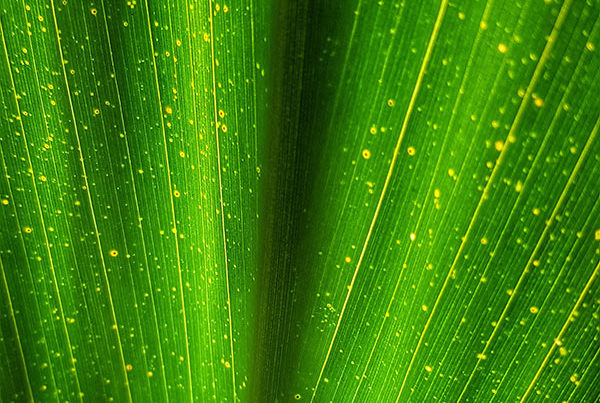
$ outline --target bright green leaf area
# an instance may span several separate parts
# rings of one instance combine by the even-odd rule
[[[0,8],[0,401],[82,402],[299,401],[322,402],[597,402],[600,394],[600,0],[380,0],[230,0],[2,0]]]

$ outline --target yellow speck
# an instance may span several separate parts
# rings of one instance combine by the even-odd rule
[[[493,128],[497,128],[501,125],[500,124],[497,120],[493,120],[491,124]]]
[[[371,153],[370,150],[366,149],[365,148],[362,152],[362,155],[364,159],[369,159],[371,157]]]
[[[180,197],[180,192],[178,190],[174,190],[173,194],[175,198],[176,196],[177,198]]]
[[[425,365],[425,370],[430,373],[432,372],[432,367],[427,365],[426,367]]]
[[[171,113],[172,115],[172,108],[170,106],[166,106],[165,109],[166,113],[170,115]]]
[[[478,355],[477,353],[477,358],[480,360],[484,360],[488,357],[483,353],[479,353]]]
[[[222,118],[225,116],[225,112],[223,110],[219,110],[218,112],[218,116]]]
[[[118,256],[118,251],[113,249],[114,250],[112,250],[109,252],[112,257],[114,257]]]
[[[100,110],[98,109],[94,109],[94,114],[96,115],[100,114]]]
[[[224,364],[226,368],[231,368],[231,364],[227,361],[225,361]]]
[[[434,192],[434,197],[436,198],[440,198],[441,196],[441,191],[439,189],[435,189]]]
[[[411,146],[407,148],[407,151],[410,156],[414,156],[416,153],[416,152],[415,148]]]
[[[221,124],[221,129],[224,133],[227,132],[227,126],[223,124],[222,126]]]
[[[91,11],[92,14],[95,15],[97,14],[97,10],[94,8],[92,8]]]
[[[374,126],[372,126],[369,130],[370,133],[372,134],[376,134],[377,132],[377,128]]]
[[[426,305],[422,305],[422,310],[426,312],[427,310],[428,312],[428,306]]]
[[[2,199],[1,203],[3,204],[1,205],[8,205],[9,203],[10,202],[6,199]]]
[[[544,101],[541,98],[537,97],[534,100],[534,102],[535,106],[540,107],[541,107],[544,105]]]
[[[128,371],[132,371],[133,368],[131,364],[127,364],[126,366],[126,370]]]
[[[181,158],[185,158],[185,152],[181,151],[180,150],[179,155]]]
[[[344,260],[346,263],[350,263],[351,262],[351,258],[348,256],[346,256]]]
[[[389,107],[393,107],[395,106],[395,102],[394,99],[388,99],[387,104]]]
[[[24,232],[29,233],[33,232],[32,231],[32,228],[30,227],[25,227],[24,230]]]
[[[567,354],[567,349],[564,347],[560,347],[559,350],[560,355],[562,356],[566,356]]]
[[[153,376],[153,372],[152,371],[148,371],[147,374],[148,377],[152,377]]]
[[[487,245],[488,243],[488,242],[487,238],[484,237],[480,239],[482,240],[480,241],[482,245]]]
[[[504,142],[502,141],[496,141],[494,144],[496,150],[501,152],[504,147]]]
[[[600,241],[600,229],[597,229],[594,234],[594,237],[596,241]],[[3,203],[4,205],[4,200]]]
[[[507,46],[504,44],[500,43],[498,46],[498,51],[501,53],[506,53],[507,49]]]
[[[452,177],[456,176],[455,175],[455,171],[452,169],[448,169],[448,175]]]
[[[529,310],[531,314],[537,314],[539,312],[539,308],[535,306],[531,306]]]
[[[486,21],[480,21],[480,25],[479,23],[480,29],[484,30],[487,29],[488,25]]]
[[[410,240],[413,241],[416,239],[416,235],[415,233],[411,233],[410,236]]]
[[[538,215],[540,214],[540,209],[538,208],[533,208],[532,213],[533,211],[533,214],[537,216]]]
[[[515,184],[515,188],[516,192],[521,192],[523,187],[523,185],[521,181],[517,181],[516,186]]]
[[[465,14],[463,12],[459,12],[458,14],[458,18],[461,20],[464,20],[465,18]]]
[[[594,51],[595,49],[595,45],[593,43],[589,42],[587,42],[586,45],[586,49],[590,51]]]

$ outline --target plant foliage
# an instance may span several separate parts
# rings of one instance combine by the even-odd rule
[[[600,396],[600,2],[593,0],[366,1],[66,0],[3,0],[0,7],[0,401],[224,401],[405,402],[414,401],[473,402],[512,401],[595,402]]]

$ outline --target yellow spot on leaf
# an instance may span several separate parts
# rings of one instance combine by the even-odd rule
[[[515,188],[516,192],[521,192],[523,187],[523,185],[521,181],[517,181],[516,186],[515,184]]]
[[[410,156],[414,156],[416,153],[416,152],[415,148],[411,146],[407,148],[407,151]]]
[[[110,256],[114,257],[118,256],[118,251],[113,249],[114,250],[112,250],[109,252]]]
[[[366,149],[365,148],[362,152],[362,155],[364,159],[368,159],[371,158],[371,154],[370,150]]]
[[[501,53],[506,53],[507,49],[507,46],[504,44],[500,43],[498,46],[498,51]]]
[[[165,108],[165,112],[170,115],[173,112],[171,107],[170,106],[166,106]]]

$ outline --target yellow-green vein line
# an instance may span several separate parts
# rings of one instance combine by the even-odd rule
[[[448,0],[442,0],[438,14],[427,47],[419,72],[403,122],[386,178],[367,234],[354,272],[334,331],[329,346],[328,350],[311,397],[311,402],[314,401],[318,388],[328,361],[342,320],[358,273],[365,255],[376,222],[388,187],[392,176],[399,153],[400,146],[407,130],[409,121],[416,102],[425,73],[432,54],[434,46],[442,24],[448,4]]]
[[[132,189],[135,202],[136,212],[139,221],[138,226],[140,233],[144,258],[149,286],[149,293],[152,304],[153,320],[155,327],[157,337],[160,342],[160,335],[153,287],[149,267],[147,248],[142,223],[140,219],[141,215],[132,164],[133,164],[127,134],[127,130],[125,125],[123,109],[113,55],[112,45],[108,28],[104,0],[101,0],[101,5],[104,24],[109,54],[110,54],[111,67],[114,77],[114,82],[119,108],[121,123],[123,129],[129,169],[129,173],[132,181]],[[166,401],[169,402],[168,389],[166,379],[165,368],[162,347],[162,343],[159,343],[159,357],[161,369],[161,377],[163,381],[163,385],[165,392]]]
[[[78,131],[69,84],[66,72],[65,63],[55,9],[54,0],[51,0],[51,6],[54,25],[61,63],[63,76],[66,88],[66,92],[70,107],[80,160],[82,167],[83,176],[85,183],[88,200],[96,237],[98,243],[99,255],[103,269],[104,279],[106,283],[108,296],[109,297],[111,312],[118,344],[122,367],[123,375],[127,389],[127,398],[130,403],[132,400],[131,393],[124,357],[123,349],[120,337],[112,295],[105,262],[100,238],[88,181],[81,144]]]
[[[486,352],[499,328],[521,285],[546,237],[556,217],[561,206],[565,199],[569,189],[582,164],[589,149],[593,143],[600,126],[600,119],[598,119],[594,128],[568,179],[566,184],[550,216],[547,221],[544,229],[521,274],[500,316],[496,322],[496,324],[481,353],[476,364],[471,373],[459,397],[460,402]]]
[[[190,401],[193,401],[193,390],[191,368],[189,348],[189,342],[185,304],[180,254],[179,248],[177,228],[177,223],[175,213],[173,197],[173,192],[168,152],[166,135],[161,97],[157,71],[154,44],[152,33],[148,0],[145,0],[145,9],[146,13],[149,39],[152,57],[155,82],[163,137],[166,167],[169,190],[169,196],[173,225],[176,253],[180,293],[182,305],[182,311],[184,330],[184,334],[186,350],[186,359],[189,385]]]
[[[212,88],[213,96],[214,119],[216,142],[219,189],[220,201],[220,210],[222,229],[224,256],[224,265],[225,265],[228,313],[229,323],[229,335],[231,354],[231,362],[233,397],[235,402],[237,399],[233,340],[233,329],[231,306],[228,260],[226,240],[223,193],[219,135],[218,118],[217,103],[215,61],[214,43],[215,41],[214,33],[213,8],[212,0],[209,0],[209,6],[210,10],[209,14],[211,54]]]
[[[54,263],[50,247],[45,220],[37,186],[31,157],[27,137],[21,117],[21,112],[18,100],[14,78],[8,57],[8,52],[6,52],[7,64],[19,117],[19,121],[23,137],[29,170],[29,175],[31,179],[37,207],[40,217],[40,222],[42,226],[42,232],[44,237],[44,241],[49,260],[51,274],[57,299],[61,322],[68,348],[68,355],[70,360],[70,364],[74,370],[75,382],[77,390],[77,396],[81,402],[82,397],[78,374],[75,365],[75,361],[73,357],[73,351],[66,323],[62,301],[58,285]],[[28,36],[30,44],[36,79],[39,86],[39,81],[32,43],[30,35]],[[7,49],[4,34],[3,27],[0,26],[2,38],[5,49]],[[28,23],[24,3],[22,3],[26,22]]]
[[[598,276],[600,269],[600,261],[596,266],[592,274],[578,298],[557,336],[554,340],[555,340],[545,357],[543,361],[525,392],[523,396],[520,400],[521,403],[526,399],[539,377],[545,366],[550,358],[556,347],[561,345],[561,340],[568,326],[575,318],[578,310],[593,283]]]
[[[484,189],[480,199],[457,252],[427,320],[419,338],[418,342],[404,377],[401,388],[396,401],[398,401],[404,388],[407,378],[431,321],[436,311],[442,296],[449,282],[457,262],[468,239],[474,223],[478,216],[484,201],[488,199],[488,193],[492,183],[498,172],[498,168],[501,164],[505,157],[511,141],[514,137],[514,133],[526,109],[527,103],[540,76],[558,34],[560,28],[566,17],[568,8],[572,0],[567,0],[561,9],[548,40],[528,86],[505,141],[505,145],[500,154]]]
[[[2,280],[2,282],[7,294],[8,304],[8,310],[11,321],[12,326],[16,337],[18,348],[19,357],[21,360],[23,367],[26,383],[25,385],[28,396],[28,401],[33,401],[33,394],[29,375],[23,351],[23,349],[17,324],[15,314],[12,303],[11,295],[9,290],[4,267],[1,256],[0,254],[0,269]]]

